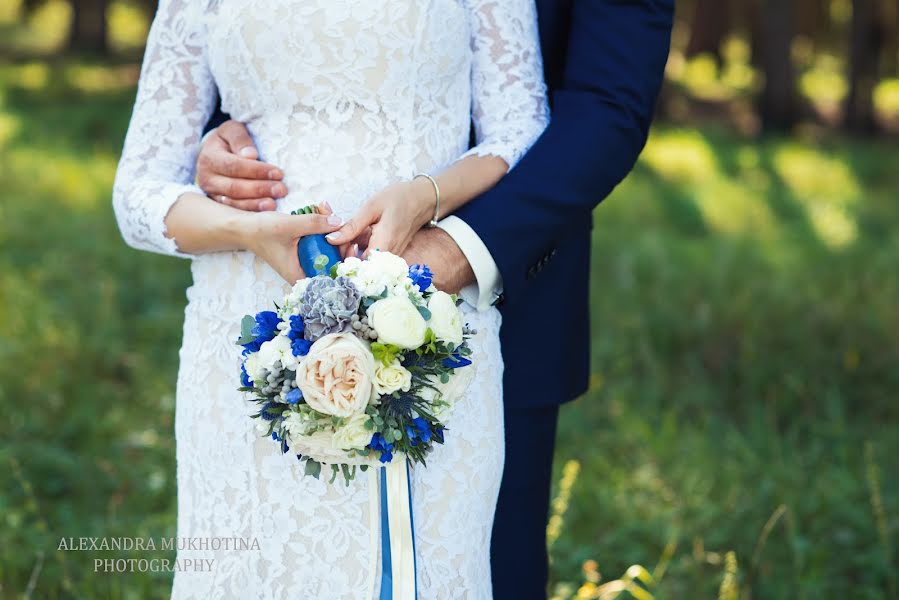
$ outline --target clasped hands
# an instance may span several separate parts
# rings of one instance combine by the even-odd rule
[[[275,212],[276,200],[285,196],[288,191],[283,181],[283,170],[261,161],[252,139],[244,125],[232,120],[224,123],[204,140],[197,162],[197,181],[206,194],[224,204],[242,210],[258,213],[247,237],[247,247],[269,264],[290,283],[303,277],[296,254],[296,241],[304,235],[324,233],[329,242],[339,247],[342,256],[363,256],[373,248],[401,255],[410,264],[429,264],[434,274],[434,285],[453,294],[474,280],[472,269],[460,248],[447,233],[438,228],[424,228],[434,214],[434,191],[429,181],[423,178],[393,184],[374,195],[346,223],[337,217],[326,202],[318,203],[319,215],[294,216]]]

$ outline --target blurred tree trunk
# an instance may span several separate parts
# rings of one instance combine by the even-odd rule
[[[883,55],[884,61],[882,73],[885,73],[894,75],[899,74],[899,4],[894,0],[882,0],[881,5],[881,10],[883,17],[883,26],[884,42]]]
[[[69,51],[84,52],[100,54],[108,53],[106,11],[110,0],[72,0],[73,17],[68,44]]]
[[[825,0],[798,0],[796,31],[798,35],[804,36],[812,40],[816,40],[827,31],[827,8]]]
[[[870,134],[876,130],[876,124],[873,99],[873,92],[878,80],[878,65],[882,43],[882,35],[877,0],[852,0],[852,19],[850,33],[849,79],[849,92],[845,107],[845,124],[850,131],[861,134]]]
[[[787,131],[796,124],[798,117],[798,106],[796,88],[796,77],[791,50],[795,29],[795,8],[793,0],[763,0],[758,17],[758,25],[757,34],[760,38],[753,45],[754,51],[758,53],[758,63],[763,71],[765,79],[765,85],[758,102],[758,112],[765,130]]]
[[[711,54],[720,66],[722,60],[721,49],[722,41],[729,31],[730,27],[730,0],[696,0],[690,22],[690,35],[685,54],[689,58],[705,53]]]

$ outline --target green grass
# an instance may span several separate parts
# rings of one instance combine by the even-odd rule
[[[551,573],[559,597],[597,597],[596,587],[640,563],[651,570],[665,556],[665,568],[648,587],[656,598],[834,598],[884,598],[897,596],[899,516],[899,247],[899,171],[896,145],[835,139],[813,144],[794,139],[743,140],[715,128],[679,129],[659,126],[635,171],[597,211],[593,258],[593,383],[589,395],[564,408],[559,435],[557,467],[576,460],[563,487]],[[0,318],[0,439],[0,598],[19,598],[33,576],[36,598],[165,598],[170,577],[148,573],[114,577],[92,573],[93,554],[57,552],[60,536],[174,536],[175,516],[173,393],[189,263],[131,250],[121,242],[111,211],[109,191],[132,100],[133,69],[38,63],[24,66],[0,65]]]

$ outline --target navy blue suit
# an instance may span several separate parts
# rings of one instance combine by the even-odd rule
[[[588,293],[592,211],[630,171],[645,143],[667,59],[675,0],[537,0],[541,46],[551,105],[551,124],[518,165],[492,189],[455,213],[476,231],[492,254],[503,278],[501,343],[505,362],[504,391],[506,442],[505,468],[494,524],[491,555],[494,598],[524,600],[546,597],[547,563],[545,540],[554,439],[559,405],[582,394],[588,387],[590,334]],[[562,318],[547,320],[548,309]]]
[[[630,171],[644,145],[666,63],[675,0],[536,0],[542,52],[552,111],[550,125],[529,152],[497,186],[455,213],[470,225],[488,247],[503,277],[504,292],[499,303],[503,316],[501,336],[505,364],[504,391],[506,439],[506,463],[493,532],[492,566],[495,598],[522,600],[545,597],[547,566],[545,539],[554,438],[559,405],[587,391],[589,366],[588,288],[592,211]],[[210,126],[227,118],[218,112]],[[548,310],[562,317],[547,320]]]

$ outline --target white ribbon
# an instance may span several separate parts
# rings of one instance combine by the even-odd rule
[[[386,472],[386,487],[393,583],[393,594],[391,600],[416,600],[415,562],[410,489],[406,457],[401,460],[390,461],[384,468]]]
[[[394,460],[382,467],[369,469],[370,531],[370,592],[368,597],[383,600],[416,600],[415,557],[410,489],[406,457],[397,456]],[[377,563],[375,558],[383,553],[375,549],[381,549],[383,540],[379,539],[378,532],[383,536],[389,534],[390,562],[390,576],[393,584],[379,596],[375,587]],[[386,494],[387,516],[382,514],[382,494]],[[388,532],[380,525],[386,522]],[[385,574],[381,573],[382,581]]]

